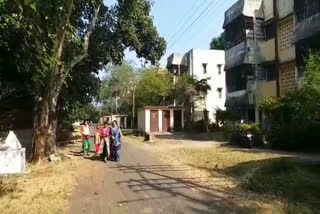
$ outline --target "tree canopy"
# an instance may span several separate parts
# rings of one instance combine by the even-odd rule
[[[225,44],[224,37],[224,33],[221,33],[220,36],[216,37],[213,38],[210,43],[210,49],[217,50],[225,50]]]
[[[121,63],[125,49],[135,50],[138,57],[142,57],[154,64],[159,60],[164,53],[166,46],[166,42],[158,33],[150,13],[153,4],[146,0],[119,0],[112,6],[105,5],[102,0],[54,0],[42,1],[32,0],[26,1],[20,0],[16,1],[0,0],[0,43],[1,53],[0,68],[13,70],[22,74],[21,78],[27,76],[35,107],[34,118],[34,158],[36,162],[40,158],[55,152],[55,135],[57,124],[57,118],[58,102],[66,104],[66,100],[61,101],[66,93],[66,84],[77,80],[82,81],[79,77],[86,77],[89,82],[91,77],[110,63]],[[3,63],[6,55],[12,56],[10,65]],[[1,94],[4,94],[3,84],[1,84]],[[80,95],[87,94],[84,90]],[[1,82],[6,80],[1,76]]]

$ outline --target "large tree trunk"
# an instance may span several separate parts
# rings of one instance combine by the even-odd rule
[[[54,45],[53,52],[53,59],[56,59],[56,63],[52,67],[47,77],[47,81],[41,94],[41,100],[36,105],[33,129],[33,156],[32,161],[37,162],[42,159],[49,156],[51,154],[56,153],[56,140],[57,118],[57,102],[63,84],[67,75],[72,68],[79,63],[86,57],[89,44],[89,39],[95,25],[99,12],[101,4],[99,4],[97,8],[94,9],[94,14],[84,37],[83,48],[82,52],[71,62],[62,62],[61,58],[64,46],[67,29],[66,27],[69,22],[69,19],[71,15],[73,4],[73,0],[69,0],[67,4],[68,12],[63,23],[60,24],[57,38]]]
[[[56,129],[57,125],[56,110],[58,93],[54,93],[53,96],[46,97],[40,102],[36,104],[35,115],[33,129],[33,162],[37,162],[42,159],[52,154],[56,153]]]

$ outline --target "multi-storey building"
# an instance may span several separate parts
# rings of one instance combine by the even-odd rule
[[[277,77],[274,69],[276,56],[275,47],[276,43],[275,36],[275,27],[272,18],[272,14],[270,14],[269,22],[265,22],[265,12],[269,12],[268,9],[272,9],[269,4],[264,5],[262,0],[239,0],[230,8],[225,13],[225,19],[223,27],[225,29],[226,57],[226,63],[225,67],[226,73],[227,95],[226,105],[227,109],[233,112],[243,120],[256,121],[261,120],[262,116],[259,107],[260,103],[267,97],[277,95],[276,90],[276,81]]]
[[[293,33],[293,42],[296,47],[296,62],[298,70],[298,80],[300,80],[302,75],[305,64],[305,58],[312,52],[320,50],[320,0],[295,0],[294,3],[295,30]]]
[[[215,122],[215,113],[216,109],[225,109],[226,92],[224,67],[225,65],[225,58],[224,51],[218,50],[207,50],[193,49],[184,54],[185,55],[173,54],[168,57],[168,61],[167,66],[168,70],[177,75],[186,74],[190,75],[194,77],[199,80],[204,79],[208,79],[208,83],[212,89],[208,93],[205,100],[195,102],[194,105],[195,107],[192,113],[193,120],[196,121],[204,119],[204,115],[203,111],[205,110],[209,111],[209,116],[210,122]]]

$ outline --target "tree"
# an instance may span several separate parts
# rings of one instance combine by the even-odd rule
[[[163,55],[166,45],[164,39],[159,36],[150,15],[151,5],[147,0],[119,0],[115,6],[111,7],[104,5],[102,0],[58,0],[40,1],[32,0],[30,1],[4,1],[5,15],[13,19],[12,23],[5,31],[1,31],[1,43],[5,44],[8,37],[3,35],[15,33],[21,39],[20,48],[16,55],[16,65],[18,70],[31,73],[33,84],[33,89],[35,96],[35,113],[33,129],[34,142],[33,161],[36,162],[50,154],[55,152],[55,134],[57,126],[57,105],[59,96],[68,76],[75,67],[82,63],[95,70],[101,69],[110,62],[119,63],[123,57],[126,47],[136,51],[138,57],[142,57],[154,63]]]
[[[217,50],[225,50],[225,44],[224,37],[224,33],[221,33],[220,36],[216,37],[213,38],[210,44],[210,49]]]
[[[173,78],[172,74],[167,71],[167,70],[155,67],[151,67],[144,70],[141,77],[136,89],[137,99],[137,106],[150,105],[166,105],[171,104],[171,99],[173,92]]]

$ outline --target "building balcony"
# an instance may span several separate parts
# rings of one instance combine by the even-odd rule
[[[310,38],[316,36],[320,34],[320,1],[305,1],[302,0],[298,1],[296,0],[295,3],[295,8],[296,24],[295,31],[293,37],[293,42],[295,43],[299,43],[299,42]]]
[[[248,105],[248,97],[247,90],[238,90],[240,91],[236,91],[229,93],[228,91],[226,98],[226,107],[230,107],[239,106]]]
[[[225,28],[226,26],[242,15],[247,17],[251,17],[255,16],[257,18],[263,18],[263,11],[262,4],[263,0],[238,0],[235,4],[230,7],[225,13],[225,18],[223,27]]]
[[[257,52],[255,46],[256,46],[255,41],[252,39],[247,39],[247,40],[240,43],[225,51],[225,57],[226,62],[225,66],[225,70],[229,70],[233,68],[237,67],[243,64],[251,64],[260,63],[259,58],[259,54],[258,49],[257,47]],[[262,41],[258,40],[257,43],[258,48],[259,46]]]

